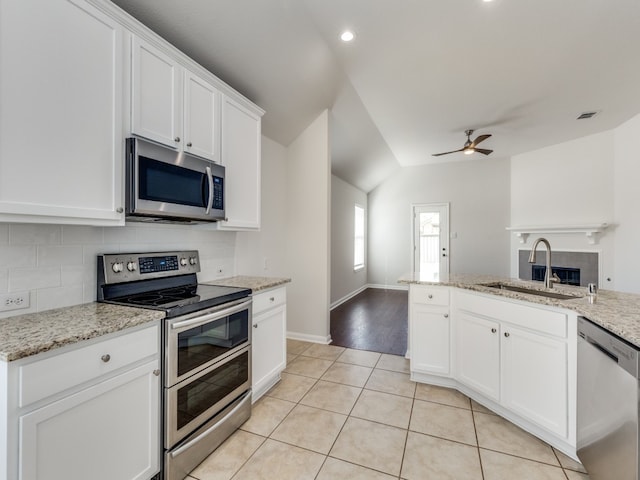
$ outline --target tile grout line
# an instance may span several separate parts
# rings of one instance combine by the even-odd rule
[[[473,409],[473,404],[471,403],[471,399],[469,398],[470,405],[471,409],[472,420],[473,420],[474,431],[476,439],[477,449],[477,453],[479,461],[480,466],[480,470],[482,477],[483,480],[485,479],[484,466],[483,468],[482,458],[480,452],[480,443],[479,441],[477,429],[475,417],[475,413]]]

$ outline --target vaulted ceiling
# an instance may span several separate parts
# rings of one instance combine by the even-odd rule
[[[484,161],[481,154],[432,157],[433,153],[458,149],[465,143],[464,129],[476,129],[474,136],[490,132],[493,136],[481,145],[494,151],[491,157],[506,157],[612,128],[640,112],[640,2],[632,0],[369,0],[118,0],[114,2],[266,110],[263,120],[263,134],[286,146],[325,108],[331,111],[332,172],[367,193],[399,167],[445,161]],[[356,33],[355,41],[344,43],[338,37],[345,28]],[[575,120],[584,111],[598,111],[590,120]]]

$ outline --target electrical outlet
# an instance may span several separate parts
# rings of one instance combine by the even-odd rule
[[[22,309],[29,308],[30,304],[30,292],[21,292],[20,293],[4,294],[0,295],[0,311],[6,311]]]

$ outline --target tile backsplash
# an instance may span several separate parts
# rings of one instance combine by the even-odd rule
[[[207,225],[188,226],[132,224],[122,227],[92,227],[60,225],[16,224],[0,223],[0,294],[30,291],[30,308],[0,313],[0,318],[95,301],[96,295],[96,255],[103,253],[150,251],[165,251],[190,249],[199,251],[201,263],[200,282],[235,275],[235,232],[222,232],[213,230]]]

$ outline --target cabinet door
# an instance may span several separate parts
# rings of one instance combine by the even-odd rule
[[[490,398],[499,401],[500,387],[500,323],[464,312],[458,312],[456,316],[456,377],[460,382]]]
[[[25,0],[2,2],[0,18],[0,106],[0,221],[14,221],[111,225],[124,224],[122,161],[124,151],[122,136],[123,29],[119,23],[85,2],[65,0]]]
[[[182,70],[176,62],[163,52],[139,38],[134,36],[132,40],[132,86],[131,119],[132,133],[174,148],[182,148]]]
[[[190,153],[220,163],[220,94],[212,85],[190,72],[185,72],[184,121],[184,150]]]
[[[253,397],[254,401],[276,382],[280,373],[286,366],[286,306],[282,305],[253,317],[252,356],[252,377]]]
[[[159,404],[160,390],[159,376],[153,373],[159,368],[159,360],[154,360],[20,417],[19,424],[20,480],[146,480],[159,471],[160,434],[159,430],[160,418]]]
[[[502,401],[504,406],[555,433],[563,437],[567,437],[568,397],[567,365],[568,357],[566,342],[533,333],[504,324],[501,338],[502,360]]]
[[[411,311],[410,334],[411,370],[416,372],[429,374],[448,375],[450,370],[450,322],[448,310],[422,306],[418,304],[414,304]]]
[[[256,230],[260,228],[261,172],[261,117],[255,114],[228,97],[224,97],[222,107],[222,163],[226,166],[225,213],[228,221],[218,223],[218,228],[233,230]]]

